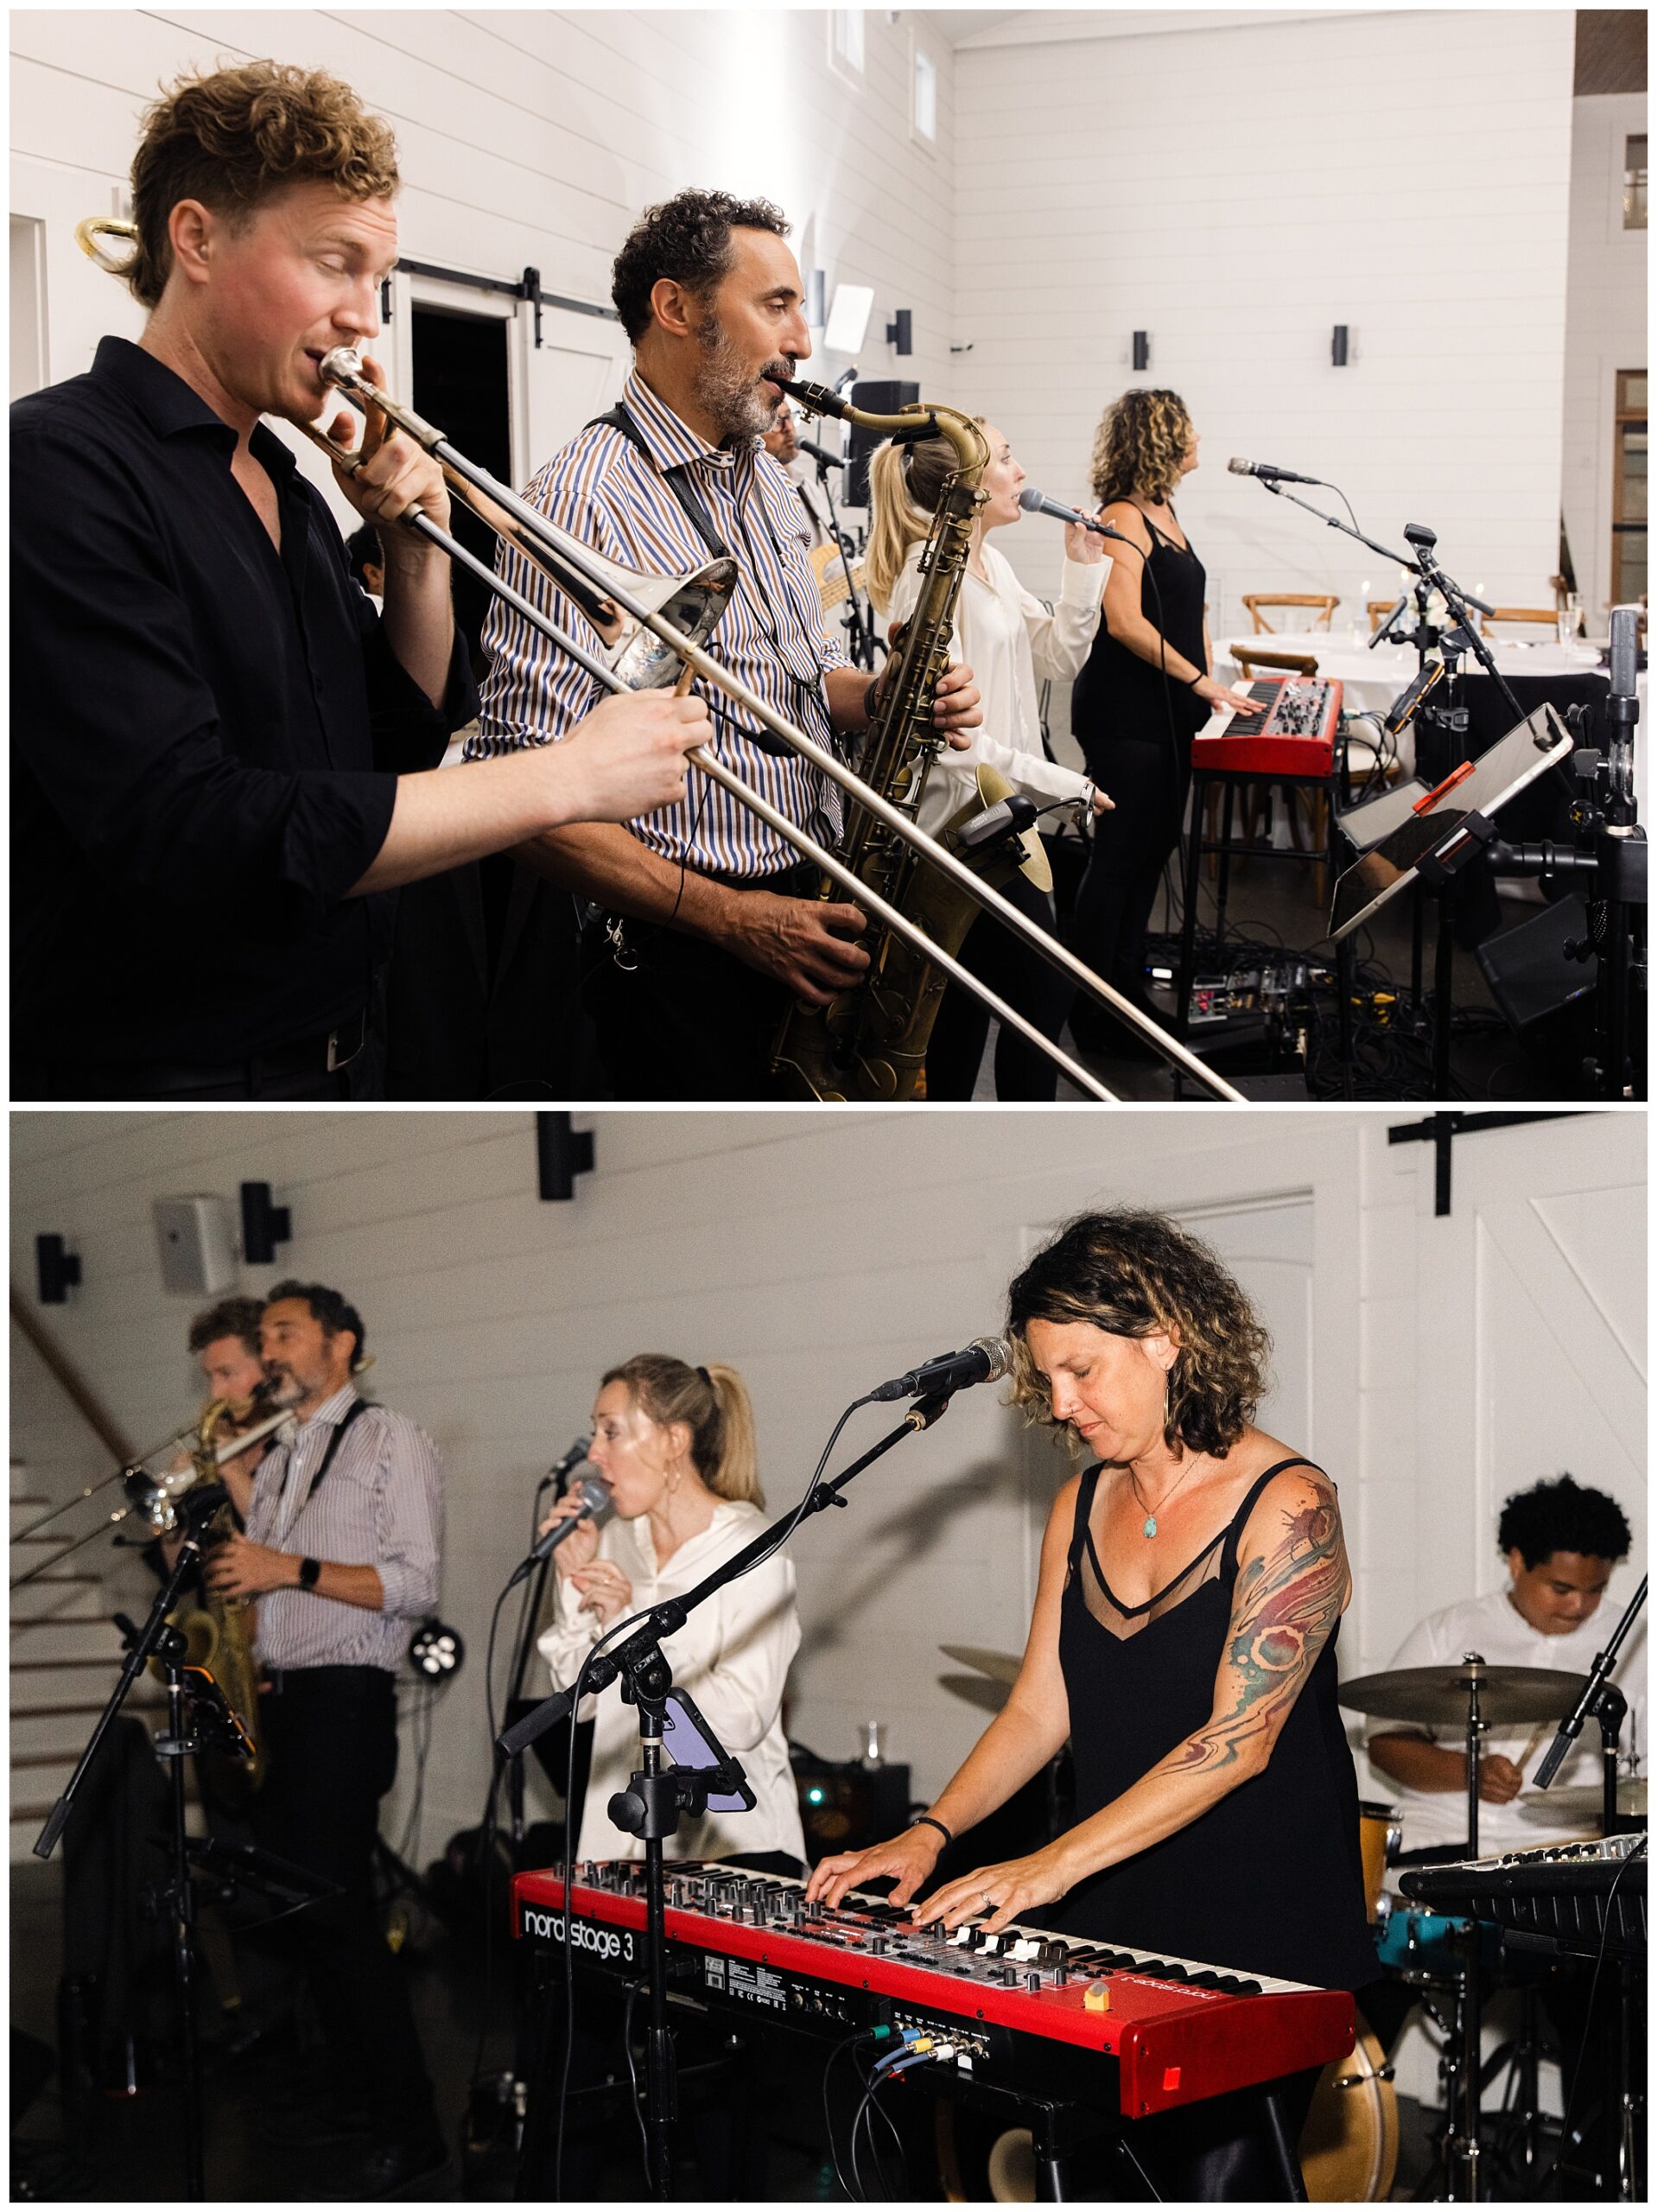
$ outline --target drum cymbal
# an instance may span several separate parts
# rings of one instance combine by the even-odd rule
[[[1010,1687],[1016,1681],[1023,1661],[1017,1656],[982,1648],[947,1645],[937,1647],[943,1655],[970,1668],[994,1681]]]
[[[1565,1819],[1588,1818],[1597,1826],[1603,1812],[1603,1790],[1597,1783],[1549,1789],[1546,1792],[1527,1789],[1513,1802],[1521,1816],[1534,1820],[1556,1822]],[[1617,1783],[1616,1804],[1619,1814],[1630,1817],[1645,1815],[1647,1786],[1644,1778],[1623,1778]]]
[[[1006,1685],[994,1681],[978,1673],[944,1673],[936,1678],[940,1687],[983,1712],[993,1715],[1000,1713],[1006,1703],[1008,1690]]]
[[[1339,1687],[1340,1704],[1376,1718],[1413,1721],[1450,1728],[1465,1725],[1471,1675],[1464,1664],[1400,1669],[1348,1681]],[[1481,1719],[1489,1727],[1563,1718],[1571,1710],[1586,1678],[1562,1671],[1513,1666],[1489,1666],[1478,1670]]]

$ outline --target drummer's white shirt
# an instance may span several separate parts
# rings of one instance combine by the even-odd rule
[[[1452,1605],[1419,1623],[1392,1657],[1387,1670],[1458,1662],[1466,1652],[1477,1651],[1489,1664],[1545,1669],[1584,1676],[1615,1629],[1627,1596],[1611,1590],[1589,1620],[1567,1635],[1543,1635],[1525,1621],[1505,1590]],[[1480,1800],[1479,1854],[1568,1840],[1597,1831],[1599,1821],[1590,1813],[1557,1815],[1548,1801],[1562,1789],[1597,1786],[1602,1773],[1598,1724],[1590,1719],[1547,1793],[1528,1786],[1554,1734],[1548,1726],[1525,1765],[1526,1786],[1511,1803],[1499,1807]],[[1376,1769],[1376,1780],[1403,1814],[1402,1847],[1406,1851],[1462,1842],[1467,1831],[1465,1791],[1425,1792],[1406,1788]],[[1645,1651],[1643,1617],[1630,1633],[1613,1675],[1630,1703],[1619,1739],[1626,1773],[1628,1754],[1637,1754],[1640,1772],[1645,1770]],[[1461,1750],[1466,1731],[1375,1719],[1366,1729],[1367,1742],[1384,1733],[1411,1733]],[[1490,1730],[1485,1749],[1517,1761],[1533,1734],[1536,1723]]]

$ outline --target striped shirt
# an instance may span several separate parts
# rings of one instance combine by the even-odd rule
[[[373,1665],[395,1674],[406,1656],[414,1623],[434,1610],[438,1594],[442,1511],[440,1459],[433,1439],[406,1417],[366,1402],[341,1438],[325,1480],[308,1496],[333,1436],[359,1394],[349,1382],[300,1426],[291,1442],[270,1448],[257,1469],[246,1535],[253,1542],[330,1563],[372,1565],[384,1590],[383,1609],[376,1611],[289,1586],[258,1597],[255,1654],[265,1666],[285,1669],[331,1665]]]
[[[825,747],[833,744],[823,681],[827,670],[847,664],[846,652],[828,633],[809,556],[810,532],[794,485],[755,438],[714,449],[680,420],[634,372],[625,384],[623,403],[648,449],[648,456],[623,432],[605,423],[583,429],[535,478],[524,496],[544,514],[604,556],[630,569],[676,575],[707,565],[714,555],[660,472],[678,467],[740,569],[740,581],[707,649],[771,707]],[[479,758],[561,738],[605,696],[597,682],[498,597],[483,632],[492,664],[484,684],[480,734],[467,745],[467,758]],[[685,802],[637,819],[629,827],[648,849],[670,861],[739,877],[772,875],[798,861],[797,851],[720,787],[693,774]],[[746,711],[697,682],[714,715],[717,757],[786,817],[827,845],[835,842],[842,820],[840,788],[795,753],[769,754],[740,733],[753,727]],[[503,543],[496,564],[502,577],[577,639],[593,647],[596,635],[571,601],[526,558]]]

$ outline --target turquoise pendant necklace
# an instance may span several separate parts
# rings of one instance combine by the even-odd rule
[[[1146,1540],[1154,1539],[1159,1531],[1155,1510],[1148,1510],[1142,1526],[1142,1535]],[[1197,1462],[1194,1457],[1184,1471],[1159,1503],[1165,1503],[1194,1469]],[[1136,1497],[1143,1504],[1144,1501],[1140,1497],[1137,1483],[1130,1469],[1130,1482],[1133,1488]]]

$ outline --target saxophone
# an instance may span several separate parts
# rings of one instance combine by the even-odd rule
[[[251,1745],[251,1756],[245,1759],[211,1754],[203,1757],[215,1798],[228,1811],[238,1811],[263,1779],[264,1759],[258,1731],[258,1671],[252,1649],[253,1620],[249,1599],[219,1597],[205,1585],[199,1603],[177,1608],[168,1620],[186,1638],[185,1664],[210,1675],[236,1715]],[[220,1397],[205,1407],[190,1434],[193,1473],[181,1489],[168,1484],[168,1504],[152,1522],[159,1533],[173,1534],[180,1524],[169,1501],[201,1484],[219,1482],[224,1460],[233,1454],[216,1435],[227,1421],[244,1448],[284,1425],[290,1417],[284,1413],[258,1424],[239,1440],[233,1427],[252,1408]],[[214,1512],[205,1530],[206,1546],[230,1535],[236,1526],[229,1501]],[[158,1661],[151,1660],[151,1670],[164,1680]]]
[[[933,695],[947,665],[955,610],[966,573],[989,449],[976,423],[955,410],[919,403],[888,416],[860,410],[816,384],[790,383],[784,388],[810,413],[832,415],[906,442],[942,435],[953,448],[956,463],[942,492],[921,560],[922,590],[865,744],[860,773],[874,791],[915,821],[929,772],[946,743],[932,726]],[[872,963],[862,982],[821,1009],[794,1003],[784,1020],[772,1055],[775,1071],[819,1101],[904,1100],[922,1091],[927,1045],[947,981],[936,966],[888,927],[872,930],[864,940]],[[955,955],[980,909],[864,806],[850,802],[840,858],[944,951]],[[944,826],[943,842],[996,889],[1022,870],[1044,887],[1051,881],[1039,842],[1009,828],[968,850],[959,834],[1013,791],[995,770],[977,769],[978,792]],[[818,894],[825,899],[843,894],[824,876]]]

